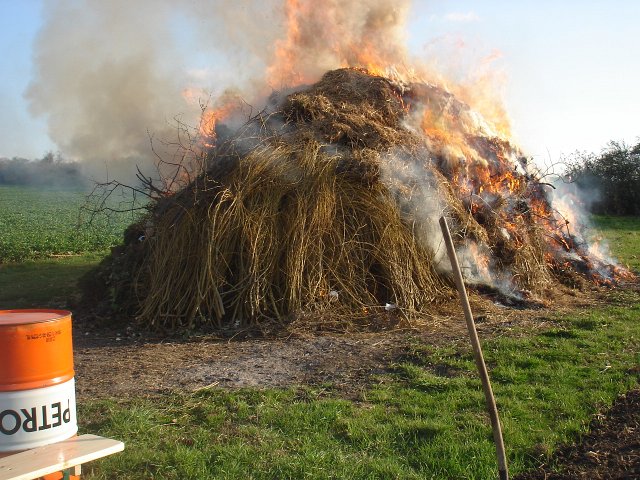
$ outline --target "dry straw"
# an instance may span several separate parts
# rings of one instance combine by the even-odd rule
[[[451,218],[454,237],[459,244],[471,241],[485,244],[500,258],[497,269],[513,271],[518,286],[536,291],[550,278],[544,261],[545,243],[533,217],[510,211],[506,202],[497,201],[474,213],[447,171],[438,169],[438,160],[425,147],[424,137],[403,126],[408,109],[403,90],[386,79],[355,70],[345,69],[327,73],[319,83],[304,91],[289,95],[273,114],[254,117],[238,135],[213,149],[205,160],[208,168],[202,175],[179,192],[152,205],[145,219],[131,228],[125,244],[104,265],[101,277],[117,307],[134,315],[147,327],[174,330],[208,325],[217,329],[235,329],[261,325],[268,321],[288,322],[303,313],[325,318],[332,316],[348,322],[374,315],[387,303],[395,305],[405,318],[430,310],[433,302],[451,297],[451,282],[438,270],[433,245],[441,241],[422,228],[418,213],[425,188],[435,191],[444,212]],[[416,164],[432,179],[426,187],[420,174],[409,173],[400,180],[382,177],[384,163],[391,157],[401,160],[396,167],[412,172]],[[505,222],[518,222],[519,237],[510,241],[504,235]],[[526,202],[527,191],[518,192]]]

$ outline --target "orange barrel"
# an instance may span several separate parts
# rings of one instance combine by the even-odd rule
[[[11,452],[29,449],[67,439],[77,432],[72,340],[71,312],[59,310],[0,310],[0,452]]]

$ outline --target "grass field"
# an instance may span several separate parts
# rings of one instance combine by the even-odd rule
[[[83,479],[158,478],[178,479],[241,478],[269,479],[292,478],[360,478],[364,479],[459,478],[478,479],[497,478],[494,449],[480,385],[468,348],[427,348],[416,340],[409,359],[394,366],[393,373],[384,375],[356,401],[332,393],[331,385],[283,389],[230,391],[212,388],[193,393],[176,392],[157,398],[114,399],[83,401],[78,407],[81,432],[107,435],[127,442],[126,452],[86,465]],[[492,339],[483,343],[503,423],[511,471],[516,474],[541,462],[558,444],[576,438],[585,430],[592,415],[612,402],[615,396],[637,384],[637,369],[640,364],[640,293],[611,291],[609,305],[575,312],[564,316],[550,312],[557,325],[553,330]],[[0,308],[59,307],[76,293],[75,280],[99,261],[108,246],[118,242],[127,219],[106,225],[84,237],[76,229],[81,193],[0,188]],[[596,217],[595,222],[611,246],[614,257],[639,270],[640,219]],[[51,254],[83,253],[79,256],[39,259]],[[449,376],[440,375],[433,365],[446,366]]]
[[[77,294],[77,282],[80,277],[98,264],[105,252],[97,252],[74,256],[33,260],[28,260],[18,263],[0,264],[0,309],[33,308],[60,308],[66,306]]]
[[[87,468],[88,479],[153,478],[296,479],[300,478],[391,479],[496,479],[495,454],[480,385],[469,349],[442,348],[429,351],[417,343],[411,360],[397,365],[393,374],[384,376],[358,401],[340,399],[319,388],[233,392],[213,388],[194,393],[178,393],[159,399],[108,400],[83,403],[78,417],[86,419],[81,430],[126,440],[126,451]],[[560,327],[546,332],[514,338],[488,340],[484,346],[502,419],[511,471],[515,474],[539,464],[559,443],[569,441],[584,432],[591,416],[638,381],[629,371],[640,363],[640,295],[626,294],[618,296],[619,305],[562,318]],[[432,365],[446,365],[451,376],[438,375]]]
[[[640,219],[632,217],[616,217],[594,216],[593,221],[598,231],[606,241],[614,257],[623,264],[631,268],[636,272],[640,272]]]
[[[124,228],[133,221],[134,215],[127,213],[98,215],[90,220],[89,211],[81,208],[87,204],[86,192],[64,190],[6,186],[0,186],[0,263],[13,262],[49,257],[57,255],[69,255],[100,251],[120,242]],[[119,200],[113,199],[114,207]]]

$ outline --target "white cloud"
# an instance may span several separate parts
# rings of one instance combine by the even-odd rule
[[[480,21],[480,17],[473,11],[467,12],[451,12],[444,15],[442,17],[443,20],[448,22],[467,23],[475,22]]]

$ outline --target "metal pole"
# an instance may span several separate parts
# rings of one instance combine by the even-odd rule
[[[493,436],[496,447],[499,475],[500,480],[509,480],[508,469],[500,423],[496,404],[482,352],[466,290],[451,236],[445,217],[443,216],[439,221],[444,238],[453,272],[454,279],[463,309],[472,346],[476,365],[480,376],[493,431]]]

